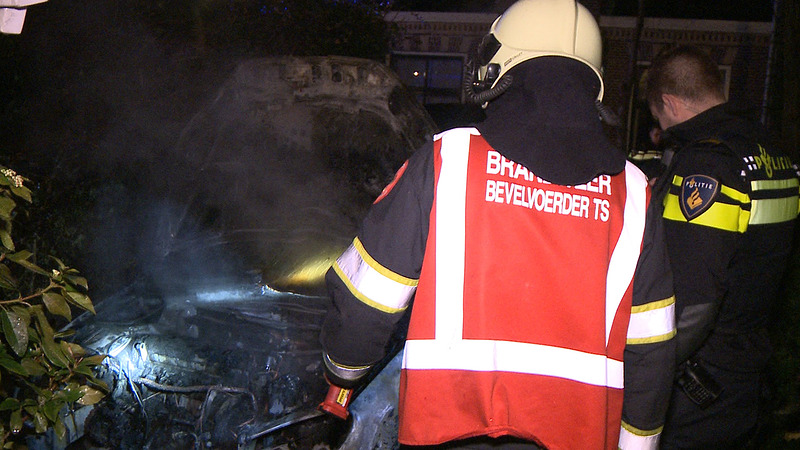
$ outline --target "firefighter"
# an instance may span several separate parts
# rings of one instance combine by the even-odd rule
[[[438,446],[446,442],[449,448],[611,449],[656,449],[674,371],[674,296],[658,210],[649,207],[650,191],[645,176],[604,136],[598,103],[603,94],[600,29],[588,10],[573,0],[519,0],[498,17],[466,68],[465,96],[486,107],[486,119],[475,126],[446,130],[416,152],[372,205],[356,237],[326,275],[332,303],[321,332],[326,374],[341,407],[348,403],[340,387],[354,389],[384,355],[391,335],[410,309],[399,387],[399,442],[406,446]]]
[[[718,67],[708,55],[693,46],[682,46],[668,49],[654,59],[649,70],[646,94],[651,112],[676,151],[654,190],[663,207],[667,244],[675,281],[678,373],[663,437],[663,448],[740,448],[754,435],[759,418],[759,402],[765,379],[764,371],[770,354],[768,319],[788,261],[798,209],[798,178],[790,159],[770,144],[764,131],[748,111],[726,100]]]

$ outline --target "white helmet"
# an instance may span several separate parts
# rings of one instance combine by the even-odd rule
[[[508,70],[525,61],[542,56],[562,56],[582,62],[592,69],[598,77],[600,84],[597,100],[602,100],[604,90],[601,70],[602,64],[602,40],[599,27],[592,14],[582,5],[575,0],[518,0],[493,22],[489,33],[479,47],[477,84],[489,89],[493,88]]]

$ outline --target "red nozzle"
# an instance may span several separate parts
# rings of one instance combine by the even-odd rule
[[[339,387],[334,385],[330,385],[328,392],[324,401],[319,406],[320,409],[326,412],[342,419],[346,419],[349,415],[348,409],[347,409],[351,399],[352,390]]]

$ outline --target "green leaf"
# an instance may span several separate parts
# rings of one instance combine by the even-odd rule
[[[81,365],[85,365],[92,366],[92,367],[100,365],[104,361],[107,356],[108,355],[95,355],[93,356],[86,357],[81,361]]]
[[[41,405],[45,402],[50,400],[54,398],[54,394],[52,390],[45,388],[46,389],[37,390],[37,392],[39,396],[38,400],[38,404]]]
[[[16,253],[6,255],[9,259],[14,262],[30,271],[37,273],[44,276],[50,276],[50,273],[46,271],[37,265],[33,263],[28,260],[33,254],[27,250],[23,250]]]
[[[88,289],[88,284],[87,279],[81,276],[73,275],[65,272],[64,277],[71,285],[82,287],[84,290]]]
[[[56,262],[59,267],[59,269],[62,273],[63,272],[67,269],[68,269],[66,265],[62,262],[62,260],[54,256],[50,255],[49,257]]]
[[[48,428],[48,423],[47,419],[44,414],[40,411],[36,411],[33,415],[32,419],[34,424],[35,430],[38,433],[44,433]]]
[[[26,326],[30,326],[31,318],[29,307],[23,306],[12,306],[12,311],[18,315],[22,319]]]
[[[73,329],[64,329],[55,333],[54,337],[57,339],[63,339],[72,336],[76,334],[76,331]]]
[[[63,422],[60,417],[57,417],[53,424],[53,429],[57,437],[60,442],[64,442],[66,439],[67,430]]]
[[[42,338],[42,348],[48,360],[54,365],[60,368],[67,368],[69,365],[67,358],[63,353],[59,345],[55,343],[52,339]]]
[[[46,368],[33,358],[29,357],[24,357],[20,362],[21,365],[30,376],[40,376],[46,374]]]
[[[35,327],[33,327],[29,326],[28,330],[29,336],[29,340],[32,342],[41,343],[41,337],[40,337],[38,332]]]
[[[79,404],[85,406],[96,404],[106,395],[101,391],[85,385],[81,386],[80,390],[84,395],[76,402]]]
[[[80,366],[80,365],[74,368],[74,372],[85,376],[89,377],[94,375],[92,369],[86,366]]]
[[[11,192],[17,196],[25,200],[30,203],[32,203],[31,191],[27,187],[23,186],[18,187],[11,184],[10,188]]]
[[[42,410],[47,418],[52,422],[54,422],[57,420],[59,412],[66,402],[62,401],[64,400],[54,399],[49,400],[43,405]]]
[[[54,292],[44,292],[42,295],[43,302],[50,313],[66,318],[68,321],[72,320],[71,311],[67,302],[63,296]]]
[[[76,401],[80,399],[83,395],[80,389],[77,387],[73,389],[66,389],[62,390],[63,394],[63,400],[67,403],[71,403]]]
[[[71,363],[77,360],[85,354],[85,350],[80,346],[76,344],[71,343],[64,341],[59,341],[58,343],[64,355],[68,358]]]
[[[42,348],[48,360],[58,367],[63,368],[68,368],[68,360],[61,349],[60,345],[55,342],[53,337],[54,333],[49,322],[41,309],[36,309],[35,313],[39,330],[41,334],[40,337]]]
[[[4,196],[0,196],[0,218],[7,221],[11,219],[11,214],[13,210],[16,206],[16,202],[12,199],[8,197]]]
[[[28,343],[28,327],[23,318],[13,311],[0,311],[0,321],[6,340],[16,354],[21,356],[27,351]]]
[[[20,260],[26,260],[30,258],[33,254],[28,250],[21,250],[21,251],[11,254],[7,255],[8,258],[16,262]]]
[[[22,410],[18,409],[13,411],[12,410],[9,421],[9,425],[11,429],[11,432],[15,434],[20,432],[22,428],[23,421],[22,420]]]
[[[86,295],[82,293],[78,292],[66,291],[66,297],[69,302],[74,304],[84,309],[89,311],[95,315],[95,311],[91,299]]]
[[[15,246],[13,241],[9,232],[3,229],[0,229],[0,244],[7,249],[11,251],[15,251]]]
[[[0,288],[17,291],[18,285],[17,280],[13,276],[9,267],[5,264],[0,263]]]
[[[0,411],[6,411],[10,410],[19,409],[20,408],[20,404],[18,400],[14,398],[7,398],[0,402]]]
[[[23,366],[15,360],[7,357],[2,357],[0,360],[0,366],[13,373],[26,377],[29,375]]]
[[[109,392],[109,388],[106,382],[103,381],[99,379],[94,376],[90,376],[92,377],[87,377],[87,381],[91,384],[95,386],[104,392]]]

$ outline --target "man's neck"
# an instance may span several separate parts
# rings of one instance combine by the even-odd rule
[[[683,122],[692,118],[712,108],[724,103],[724,100],[714,99],[709,99],[702,101],[683,101],[679,112],[680,114],[680,122]]]

